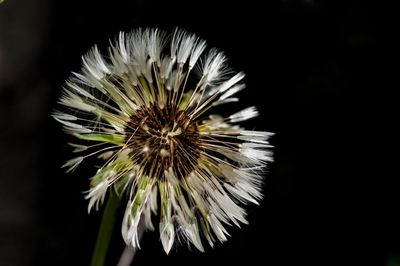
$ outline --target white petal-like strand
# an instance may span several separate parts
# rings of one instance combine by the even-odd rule
[[[161,63],[161,52],[165,45],[165,33],[160,31],[157,29],[153,30],[155,31],[148,31],[148,42],[147,40],[148,46],[148,51],[150,59],[152,62],[156,62],[159,67]]]
[[[175,231],[174,227],[172,223],[166,223],[160,222],[160,236],[163,247],[166,253],[168,254],[170,251],[174,242],[175,235]]]
[[[231,122],[234,123],[235,123],[247,120],[255,117],[258,116],[258,112],[255,107],[249,107],[239,112],[234,114],[229,117]]]
[[[88,146],[84,145],[76,144],[72,143],[68,143],[70,146],[76,148],[72,151],[75,152],[82,152],[88,149]]]
[[[180,39],[180,44],[179,48],[177,52],[177,61],[180,65],[181,64],[185,63],[189,56],[195,43],[195,41],[196,37],[192,35],[188,34],[184,34],[181,40]]]
[[[83,156],[79,156],[79,157],[74,158],[67,161],[62,165],[62,168],[68,168],[67,172],[69,172],[73,170],[82,162],[84,158]]]
[[[107,179],[105,180],[94,187],[90,189],[85,197],[87,199],[89,199],[88,210],[89,214],[93,206],[95,206],[96,211],[98,210],[100,205],[103,204],[106,194],[108,188],[111,182]]]
[[[128,202],[123,221],[122,225],[121,230],[122,235],[126,243],[134,247],[140,248],[139,233],[139,224],[141,220],[146,218],[145,211],[149,202],[152,192],[152,183],[150,182],[143,187],[138,189],[138,190],[131,200]],[[150,220],[146,223],[151,222]]]
[[[218,89],[220,93],[222,93],[229,89],[234,85],[238,83],[240,81],[245,77],[245,74],[241,72],[231,78],[227,81],[222,84]]]
[[[220,97],[220,100],[224,100],[229,97],[244,89],[245,88],[245,84],[241,84],[237,85],[231,88]]]
[[[192,50],[189,63],[189,69],[192,69],[203,52],[206,47],[206,43],[204,40],[198,39],[197,39]]]
[[[92,76],[99,80],[103,78],[105,74],[111,73],[110,72],[110,70],[109,70],[100,53],[97,46],[95,45],[91,51],[84,56],[83,55],[82,60],[83,64]]]
[[[210,83],[218,79],[223,72],[226,67],[225,65],[226,59],[226,58],[222,52],[218,52],[216,49],[211,49],[208,56],[206,58],[203,68],[203,74],[206,78],[207,83]]]

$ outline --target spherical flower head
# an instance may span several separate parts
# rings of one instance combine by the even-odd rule
[[[126,195],[128,200],[121,230],[126,244],[135,247],[139,247],[138,226],[141,221],[147,229],[153,230],[152,215],[159,216],[158,224],[161,241],[165,251],[169,252],[176,238],[192,244],[200,251],[204,251],[203,242],[208,242],[212,247],[216,240],[223,242],[227,240],[226,225],[246,223],[244,206],[250,202],[257,204],[262,197],[262,177],[266,164],[272,160],[268,139],[272,134],[268,132],[242,129],[237,123],[255,117],[258,113],[255,107],[250,107],[225,117],[208,113],[215,106],[239,101],[234,95],[245,87],[242,81],[244,74],[234,72],[227,66],[224,54],[216,49],[206,49],[206,42],[193,34],[177,29],[169,38],[166,33],[157,29],[139,29],[127,34],[121,32],[115,42],[110,45],[107,56],[102,56],[96,46],[82,57],[83,66],[80,73],[75,73],[67,82],[59,102],[67,108],[53,113],[53,117],[62,124],[66,132],[76,137],[77,143],[70,143],[76,153],[83,154],[68,161],[64,165],[70,172],[90,156],[97,156],[103,163],[92,178],[86,196],[89,201],[88,209],[98,209],[112,188],[119,195]]]

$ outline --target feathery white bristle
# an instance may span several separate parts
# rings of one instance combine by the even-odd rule
[[[106,194],[107,191],[110,185],[110,183],[108,179],[107,179],[100,183],[96,186],[90,189],[85,197],[85,199],[89,199],[88,210],[89,214],[91,210],[94,206],[96,211],[100,208],[98,207],[103,204]]]
[[[240,85],[236,85],[232,87],[227,91],[220,97],[220,100],[224,100],[235,94],[240,91],[244,89],[245,88],[245,84],[238,84]]]
[[[193,46],[195,43],[195,41],[196,37],[192,35],[188,34],[184,34],[181,39],[180,42],[179,48],[177,51],[177,60],[178,64],[184,64],[188,58],[192,50]]]
[[[242,154],[251,159],[255,162],[264,161],[272,161],[271,154],[269,151],[257,149],[255,148],[245,147],[240,149],[241,154]]]
[[[191,52],[189,63],[189,69],[192,69],[201,55],[205,49],[206,47],[206,43],[205,41],[198,38],[195,42],[194,46]]]
[[[103,78],[105,74],[111,73],[110,72],[99,51],[97,45],[95,45],[91,51],[85,56],[82,57],[83,64],[85,67],[93,76],[94,77],[99,80]]]
[[[184,31],[179,29],[175,29],[174,33],[173,33],[171,42],[170,47],[170,57],[175,61],[177,54],[177,53],[181,40],[185,33]]]
[[[130,56],[129,51],[126,47],[126,36],[124,32],[120,32],[118,38],[118,46],[117,46],[119,53],[120,54],[122,59],[125,64],[128,64],[130,59]]]
[[[229,117],[230,121],[233,123],[244,121],[255,117],[258,116],[258,112],[256,108],[253,106],[254,107],[249,107],[245,109],[230,116]]]
[[[82,162],[84,158],[83,156],[79,156],[79,157],[74,158],[67,161],[60,167],[64,168],[68,168],[67,172],[69,172],[73,170]]]
[[[156,29],[157,30],[152,31],[148,31],[148,51],[151,62],[156,62],[159,67],[161,63],[161,52],[165,45],[165,38],[164,33]]]
[[[68,143],[70,146],[76,148],[73,151],[74,153],[86,151],[88,148],[89,147],[85,145],[81,145],[72,143]]]
[[[244,136],[253,137],[256,139],[259,138],[266,140],[270,137],[274,135],[274,133],[263,131],[254,131],[242,130],[240,133],[240,135]]]
[[[169,223],[165,224],[161,222],[160,225],[160,236],[161,242],[166,253],[169,254],[170,251],[174,242],[175,234],[175,232],[174,227],[172,223]]]
[[[217,78],[225,67],[225,64],[226,58],[222,52],[219,52],[215,49],[211,49],[207,57],[206,58],[203,68],[203,76],[207,77],[206,78],[206,81],[209,83],[217,79]]]

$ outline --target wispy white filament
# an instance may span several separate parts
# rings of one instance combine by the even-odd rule
[[[249,107],[239,112],[234,114],[229,117],[231,122],[234,123],[235,123],[247,120],[255,117],[258,116],[258,112],[255,107]]]

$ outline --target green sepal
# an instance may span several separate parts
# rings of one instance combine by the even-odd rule
[[[146,98],[150,100],[150,103],[153,102],[153,97],[150,91],[150,89],[148,85],[147,81],[142,75],[140,78],[139,76],[139,80],[141,84],[143,87],[144,92],[146,95],[145,100]]]
[[[124,146],[125,142],[125,136],[121,135],[114,135],[96,134],[73,134],[78,138],[84,140],[93,141],[104,142],[114,144],[120,146]]]
[[[183,110],[188,106],[189,102],[190,99],[193,92],[192,90],[191,90],[187,92],[182,95],[182,98],[179,104],[178,109],[179,110]]]

